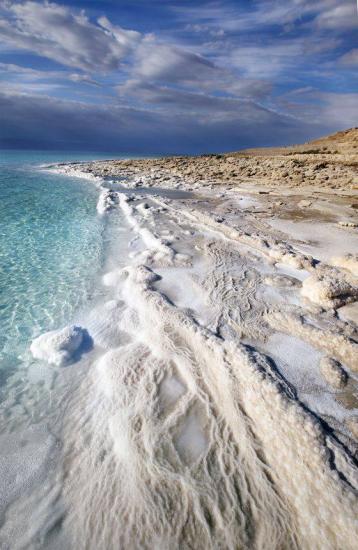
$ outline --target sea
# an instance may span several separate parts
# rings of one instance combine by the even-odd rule
[[[29,343],[41,333],[67,324],[77,311],[94,298],[95,282],[104,260],[105,220],[97,215],[96,208],[99,193],[95,186],[85,179],[61,175],[45,168],[47,164],[105,158],[113,158],[109,155],[54,152],[40,153],[35,152],[0,151],[0,382],[0,393],[6,393],[6,379],[16,370],[29,361]]]
[[[58,369],[43,362],[35,360],[30,351],[31,342],[42,333],[63,327],[88,314],[101,299],[103,285],[98,284],[106,262],[106,255],[118,240],[117,230],[122,231],[120,218],[113,222],[118,227],[108,227],[107,218],[99,216],[96,207],[100,191],[90,180],[58,174],[47,166],[58,163],[109,158],[123,158],[123,155],[87,153],[0,151],[0,523],[3,527],[0,534],[1,549],[26,547],[33,517],[30,513],[32,488],[47,484],[51,475],[55,475],[59,442],[54,431],[57,419],[65,406],[61,399],[68,394],[68,388],[59,393],[56,384]],[[57,517],[51,500],[52,513],[43,512],[37,522],[41,537],[41,525]],[[60,384],[74,384],[69,370]],[[44,502],[44,495],[37,495],[38,502]],[[48,525],[44,525],[43,531],[49,533]],[[57,485],[52,480],[48,487]]]

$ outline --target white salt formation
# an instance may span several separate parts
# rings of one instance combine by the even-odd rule
[[[111,190],[107,189],[103,189],[100,194],[97,205],[97,212],[101,215],[102,215],[109,211],[115,206],[117,202],[117,198],[118,194],[115,192]]]
[[[338,307],[354,301],[358,298],[358,286],[341,274],[333,272],[332,273],[318,274],[319,275],[314,274],[303,281],[301,294],[313,302],[324,307]]]
[[[67,364],[72,360],[74,355],[78,350],[82,344],[85,332],[83,328],[76,326],[69,326],[62,329],[48,332],[41,335],[32,342],[30,349],[34,358],[39,359],[58,366],[62,366]]]
[[[75,399],[82,404],[78,414],[69,418],[66,427],[66,462],[71,465],[64,491],[73,512],[65,522],[81,547],[110,548],[114,545],[125,548],[242,548],[249,549],[356,548],[357,529],[354,520],[358,510],[355,489],[358,479],[350,454],[341,445],[297,397],[295,387],[285,382],[286,371],[258,351],[270,334],[288,333],[304,346],[309,342],[319,359],[323,353],[330,359],[312,366],[321,396],[324,391],[350,438],[354,437],[352,415],[335,405],[332,388],[343,388],[348,376],[345,369],[355,369],[357,345],[351,338],[353,328],[341,321],[327,320],[311,309],[309,320],[300,315],[300,287],[317,270],[313,259],[261,231],[260,225],[251,221],[243,227],[230,225],[230,216],[220,222],[196,208],[183,207],[167,199],[120,196],[120,206],[133,233],[133,255],[127,266],[109,271],[103,279],[119,304],[117,335],[125,333],[125,340],[113,349],[105,350]],[[188,270],[201,292],[185,301],[185,282]],[[176,263],[176,255],[190,253],[192,265]],[[174,292],[170,272],[178,281],[181,295]],[[296,376],[303,395],[306,388],[298,370]],[[106,519],[98,522],[98,509]],[[91,418],[93,403],[97,403],[95,415]],[[321,265],[317,273],[330,271]],[[91,439],[90,452],[86,442]]]
[[[119,194],[119,204],[133,230],[141,239],[146,247],[138,256],[138,261],[146,263],[150,265],[154,264],[163,266],[168,265],[185,265],[190,263],[190,258],[188,255],[177,253],[168,240],[155,234],[155,223],[152,215],[148,208],[140,208],[130,204],[130,200],[125,194]],[[152,230],[143,225],[144,221],[150,224],[153,228]]]
[[[338,257],[333,257],[331,260],[332,265],[334,265],[338,267],[341,267],[349,271],[358,278],[358,254],[346,254],[346,255]]]
[[[327,357],[323,357],[320,363],[320,368],[322,374],[329,384],[331,384],[334,388],[338,389],[342,389],[346,386],[348,377],[346,371],[342,367],[339,362],[331,358]]]
[[[131,314],[123,322],[122,328],[129,333],[132,342],[108,352],[100,359],[85,390],[86,400],[82,406],[90,407],[98,391],[96,413],[92,423],[83,422],[82,413],[69,420],[66,431],[66,445],[71,471],[66,483],[66,494],[75,510],[71,527],[84,548],[89,539],[94,547],[110,548],[114,539],[120,547],[139,546],[143,547],[248,548],[354,548],[357,534],[354,525],[356,510],[350,485],[342,481],[332,466],[331,452],[341,466],[341,475],[351,476],[351,467],[340,446],[324,432],[318,421],[301,407],[288,387],[263,357],[229,341],[222,341],[167,301],[166,297],[153,289],[153,272],[144,266],[123,269],[124,282],[119,291]],[[78,449],[91,433],[91,450],[78,455]],[[98,510],[105,511],[105,528],[98,520]],[[118,517],[127,518],[123,524]]]

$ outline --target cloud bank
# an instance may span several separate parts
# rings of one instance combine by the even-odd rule
[[[148,5],[137,0],[139,18],[123,25],[120,6],[113,12],[103,13],[100,2],[89,2],[86,10],[70,5],[30,0],[24,2],[0,1],[0,147],[52,147],[152,153],[193,152],[236,149],[241,147],[295,142],[357,124],[354,66],[357,58],[354,37],[357,24],[354,2],[343,0],[295,0],[288,2],[277,0],[258,0],[249,4],[227,1],[185,3],[185,7],[170,3],[165,7],[157,0]],[[154,18],[160,7],[161,18]]]

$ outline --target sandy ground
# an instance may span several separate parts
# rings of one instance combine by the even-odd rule
[[[61,435],[63,441],[63,476],[60,485],[67,512],[62,523],[80,548],[354,549],[357,541],[358,473],[357,191],[354,188],[355,129],[336,138],[301,147],[301,150],[260,151],[223,157],[115,161],[59,166],[60,172],[87,177],[99,188],[98,215],[119,216],[124,225],[127,259],[117,266],[115,259],[102,279],[108,294],[94,313],[81,321],[96,347],[84,360],[87,376],[69,398]],[[42,336],[32,344],[33,353],[60,368],[79,344],[79,328]],[[280,164],[291,166],[296,157],[305,176],[304,186],[295,175],[282,177]],[[238,176],[214,174],[219,165],[244,167]],[[311,167],[322,162],[321,153],[302,153],[302,147],[324,150],[327,166],[314,169]],[[247,178],[246,165],[256,166],[256,173]],[[350,138],[344,155],[341,151],[341,142]]]

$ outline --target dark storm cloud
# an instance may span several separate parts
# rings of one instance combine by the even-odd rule
[[[268,139],[277,144],[292,140],[292,131],[301,138],[306,138],[309,131],[308,127],[297,120],[282,116],[249,102],[232,102],[224,100],[224,105],[218,106],[218,98],[206,99],[206,108],[198,108],[196,115],[192,116],[189,109],[186,113],[166,112],[154,112],[146,110],[132,109],[118,105],[101,106],[60,100],[44,96],[32,96],[0,93],[0,124],[1,130],[0,147],[83,149],[118,151],[141,153],[162,153],[187,152],[189,147],[192,152],[207,152],[254,145],[258,143],[265,144]],[[192,106],[199,99],[192,99]]]

